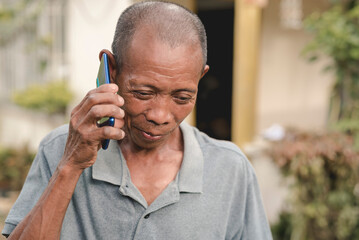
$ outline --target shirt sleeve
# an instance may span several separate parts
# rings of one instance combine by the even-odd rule
[[[260,191],[258,182],[256,176],[252,167],[250,167],[251,171],[250,172],[248,184],[246,201],[245,208],[244,224],[244,228],[240,236],[233,239],[247,240],[251,240],[255,239],[262,240],[272,240],[272,236],[267,218],[265,212],[263,205]]]
[[[42,147],[40,146],[39,150],[33,162],[20,194],[18,198],[9,213],[5,221],[5,226],[1,233],[5,236],[8,236],[25,216],[27,215],[37,202],[47,185],[51,176],[51,172]]]

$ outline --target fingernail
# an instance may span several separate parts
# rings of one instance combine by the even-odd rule
[[[117,91],[117,86],[114,84],[112,84],[110,85],[113,90],[116,91]]]

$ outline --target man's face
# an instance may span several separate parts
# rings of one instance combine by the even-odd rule
[[[124,108],[126,113],[125,120],[125,130],[129,141],[137,147],[147,149],[154,148],[168,142],[174,135],[173,133],[178,130],[179,125],[192,110],[196,101],[198,82],[202,75],[202,56],[199,46],[181,46],[173,48],[162,42],[155,39],[148,30],[138,30],[135,34],[131,44],[121,72],[118,81],[120,95],[124,98],[125,102]]]

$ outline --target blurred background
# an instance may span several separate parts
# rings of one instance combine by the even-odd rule
[[[359,0],[178,0],[173,2],[179,3],[196,12],[205,25],[208,39],[208,64],[211,70],[200,82],[196,108],[186,121],[213,137],[233,141],[244,150],[256,170],[266,211],[275,239],[359,239],[359,134]],[[136,0],[71,0],[0,0],[0,230],[11,205],[16,199],[41,139],[53,129],[67,122],[72,108],[94,87],[99,64],[98,55],[101,49],[110,49],[117,20],[122,11]]]

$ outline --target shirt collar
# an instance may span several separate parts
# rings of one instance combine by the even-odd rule
[[[202,193],[203,175],[203,154],[198,142],[194,134],[193,128],[186,123],[182,122],[180,126],[184,142],[184,152],[182,164],[179,172],[177,176],[179,191],[183,192]],[[120,186],[123,184],[124,179],[127,179],[129,173],[126,162],[123,156],[117,141],[111,140],[107,150],[100,149],[95,163],[92,168],[92,175],[93,179],[109,182],[109,183]]]
[[[189,126],[187,123],[183,122],[180,126],[182,132],[184,143],[184,152],[182,164],[180,170],[178,174],[178,184],[180,192],[193,192],[200,193],[202,192],[203,176],[203,169],[204,165],[203,154],[199,144],[195,136],[193,127]]]
[[[111,140],[107,149],[107,150],[100,149],[98,152],[97,158],[92,168],[92,175],[93,179],[104,181],[111,183],[115,185],[122,185],[122,179],[124,167],[123,166],[125,162],[121,152],[120,148],[115,140]]]

